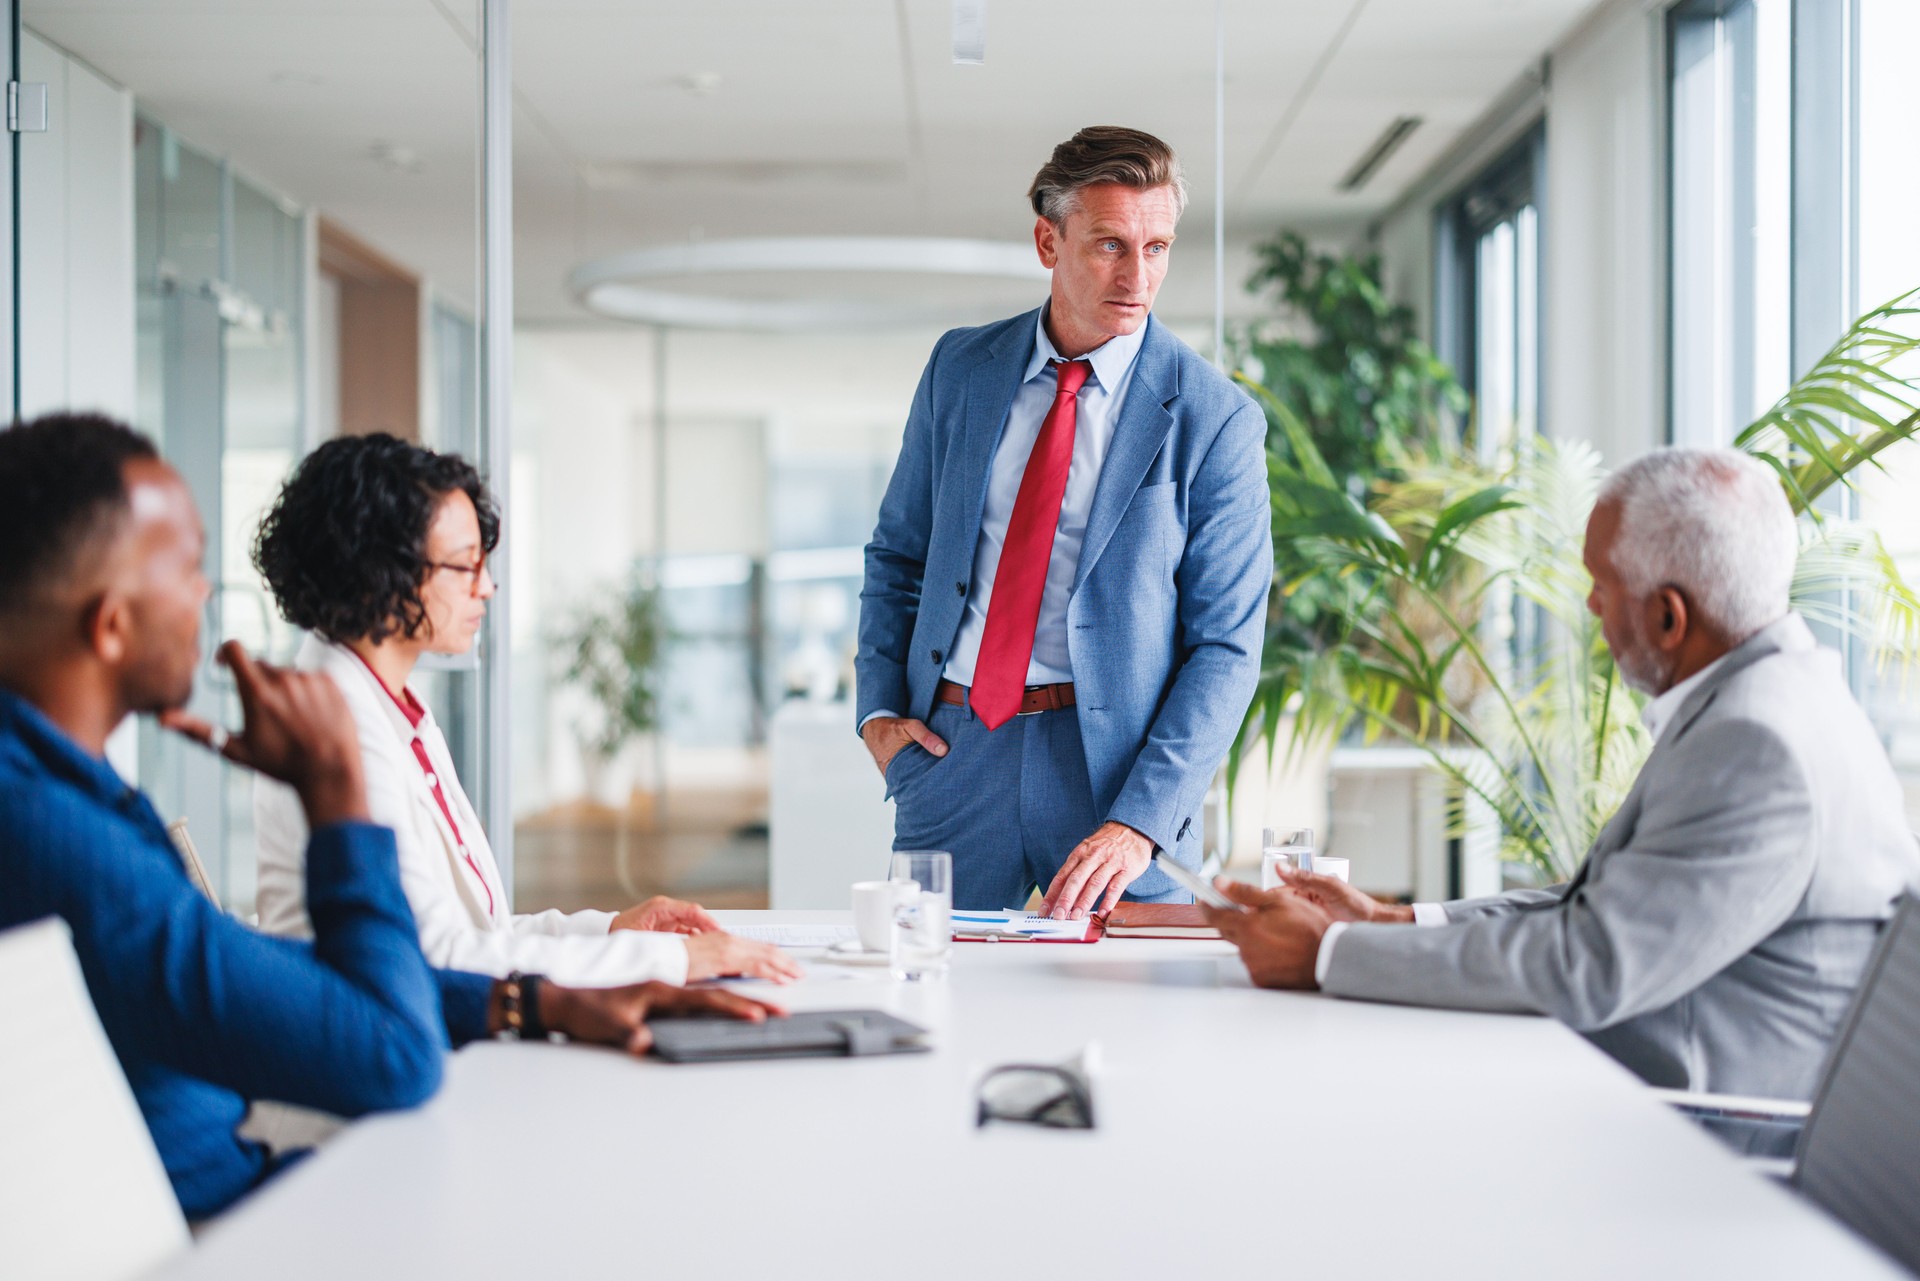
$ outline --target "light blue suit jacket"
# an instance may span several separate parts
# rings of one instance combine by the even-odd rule
[[[1273,563],[1263,413],[1243,392],[1151,317],[1094,495],[1068,611],[1069,644],[1079,721],[1096,813],[1131,826],[1191,865],[1198,863],[1200,803],[1241,722],[1257,682]],[[992,462],[1032,348],[1037,311],[990,325],[948,332],[935,346],[915,396],[900,452],[866,556],[856,667],[856,722],[883,708],[926,720],[964,612]]]

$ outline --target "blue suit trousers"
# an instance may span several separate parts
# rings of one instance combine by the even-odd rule
[[[1074,848],[1099,826],[1075,707],[1017,716],[990,732],[968,707],[938,703],[928,725],[949,747],[946,757],[936,757],[915,743],[904,747],[887,763],[886,787],[896,806],[894,850],[946,850],[954,856],[954,907],[961,909],[1021,908],[1036,886],[1044,891]],[[1188,896],[1156,867],[1150,867],[1124,897],[1133,901],[1186,901]]]

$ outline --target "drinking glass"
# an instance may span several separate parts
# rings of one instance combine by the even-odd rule
[[[895,979],[914,981],[942,976],[946,973],[952,946],[951,915],[952,855],[943,851],[903,851],[893,854],[889,880],[904,886],[895,902],[889,951],[891,972]]]
[[[1280,868],[1314,871],[1313,844],[1314,831],[1310,828],[1288,829],[1266,828],[1263,833],[1261,868],[1261,883],[1264,890],[1281,886]]]

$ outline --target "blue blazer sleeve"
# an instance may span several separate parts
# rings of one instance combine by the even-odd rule
[[[884,496],[873,537],[865,549],[865,569],[857,637],[855,728],[877,710],[911,716],[906,662],[918,613],[935,508],[935,420],[932,387],[944,337],[931,355],[914,396],[897,461]]]
[[[1249,399],[1229,416],[1194,475],[1190,492],[1191,521],[1185,551],[1176,573],[1180,648],[1185,656],[1107,818],[1133,827],[1164,849],[1174,849],[1183,815],[1192,814],[1233,741],[1257,684],[1274,565],[1265,448],[1265,418]]]
[[[308,900],[316,935],[311,943],[264,936],[222,913],[191,886],[165,847],[129,846],[126,828],[70,814],[63,832],[41,827],[55,849],[42,849],[65,880],[57,910],[70,921],[90,990],[108,1030],[152,1059],[249,1097],[276,1099],[348,1116],[420,1103],[437,1089],[448,1039],[442,1016],[442,991],[455,993],[461,1018],[471,1023],[475,976],[436,976],[422,956],[398,878],[393,833],[368,824],[337,824],[313,833],[307,854]],[[478,999],[484,1027],[485,992]]]

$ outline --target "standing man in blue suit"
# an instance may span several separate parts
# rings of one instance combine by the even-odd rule
[[[1055,917],[1109,909],[1122,897],[1163,902],[1186,897],[1150,860],[1157,848],[1198,866],[1201,801],[1238,728],[1255,686],[1273,563],[1262,413],[1250,399],[1150,316],[1187,196],[1176,156],[1163,141],[1133,129],[1094,126],[1057,147],[1030,189],[1039,258],[1054,274],[1047,304],[1010,320],[946,333],[925,366],[866,560],[857,663],[857,726],[897,805],[895,848],[952,851],[956,907],[1019,907],[1037,884]]]

